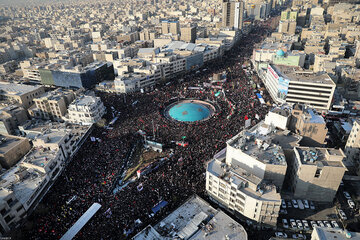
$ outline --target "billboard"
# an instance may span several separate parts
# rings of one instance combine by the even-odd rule
[[[286,96],[288,92],[288,88],[290,80],[288,79],[282,78],[284,77],[279,77],[278,82],[278,98],[283,99],[281,100],[285,100],[286,98]]]

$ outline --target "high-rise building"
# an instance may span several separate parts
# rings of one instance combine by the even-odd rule
[[[347,169],[343,163],[345,155],[341,149],[325,148],[295,147],[293,156],[292,165],[290,168],[290,175],[291,188],[294,193],[294,198],[323,202],[332,202],[338,189],[344,174]]]
[[[166,34],[170,33],[174,35],[176,35],[180,34],[180,25],[178,21],[171,21],[165,20],[161,22],[162,26],[162,34]]]
[[[185,27],[181,27],[181,40],[186,42],[195,43],[196,37],[196,27],[194,26],[189,26]]]
[[[348,161],[353,161],[355,164],[357,160],[357,164],[359,163],[360,155],[360,120],[355,120],[353,123],[353,125],[345,147],[345,151],[347,158]]]
[[[232,28],[236,30],[241,30],[243,26],[243,24],[244,2],[240,0],[235,1],[229,0],[223,0],[222,9],[222,27]]]
[[[169,25],[170,33],[174,34],[172,35],[176,35],[180,34],[180,25],[178,21],[172,21],[174,22],[170,22]]]

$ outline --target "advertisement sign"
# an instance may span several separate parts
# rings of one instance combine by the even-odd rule
[[[288,92],[288,89],[290,80],[288,79],[286,79],[282,77],[280,77],[278,81],[278,97],[283,100],[285,100]]]
[[[277,81],[279,78],[278,74],[277,74],[273,68],[269,65],[267,69],[268,69],[268,70],[273,76]]]

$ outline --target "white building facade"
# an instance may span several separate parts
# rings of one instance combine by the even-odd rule
[[[101,100],[99,97],[89,96],[84,95],[76,99],[69,105],[67,118],[65,118],[66,121],[77,124],[84,125],[91,125],[99,121],[106,112],[106,109]]]

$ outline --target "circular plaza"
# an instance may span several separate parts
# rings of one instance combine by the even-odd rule
[[[214,106],[208,102],[200,100],[184,99],[185,100],[180,100],[172,103],[167,106],[164,113],[167,118],[171,120],[174,120],[182,122],[189,123],[207,120],[213,116],[216,110]]]

